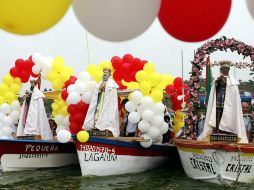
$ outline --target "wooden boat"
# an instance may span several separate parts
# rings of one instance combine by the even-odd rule
[[[177,147],[184,170],[187,175],[188,176],[194,179],[209,182],[223,184],[230,184],[234,182],[240,182],[249,183],[254,180],[254,143],[244,144],[239,144],[235,143],[214,141],[214,142],[201,141],[193,140],[175,139],[175,144]]]
[[[178,156],[177,151],[175,145],[171,144],[155,144],[148,148],[142,147],[138,141],[142,141],[141,137],[137,138],[125,137],[114,138],[114,137],[109,138],[91,137],[88,142],[82,143],[75,141],[80,165],[82,176],[88,176],[92,175],[97,176],[101,176],[116,175],[128,173],[136,173],[141,172],[152,169],[168,164],[172,161],[178,160]]]
[[[64,144],[57,142],[53,141],[35,140],[6,140],[0,139],[0,166],[4,172],[7,171],[17,171],[44,168],[58,167],[70,165],[78,163],[77,155],[74,143],[64,143]]]

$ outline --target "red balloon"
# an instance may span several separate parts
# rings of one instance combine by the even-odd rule
[[[149,61],[143,60],[142,60],[139,66],[138,70],[143,70],[144,65]]]
[[[67,89],[68,86],[72,84],[74,84],[77,79],[77,77],[73,76],[72,76],[68,79],[70,80],[68,80],[64,83],[64,87],[63,88]]]
[[[81,113],[75,113],[74,115],[70,115],[69,119],[70,123],[73,123],[74,122],[78,124],[79,125],[83,125],[85,117],[85,115]]]
[[[70,115],[72,115],[76,113],[76,106],[73,104],[69,105],[68,104],[67,111]]]
[[[72,122],[71,124],[70,122],[69,128],[72,134],[77,134],[81,129],[82,131],[82,125],[80,125],[74,122]]]
[[[172,85],[168,85],[165,89],[166,93],[170,95],[173,95],[175,92],[175,87]]]
[[[120,68],[123,63],[122,59],[119,57],[115,57],[114,59],[112,58],[111,60],[113,68],[116,69]]]
[[[132,61],[131,66],[131,70],[135,70],[136,71],[140,69],[141,65],[141,60],[138,58],[134,58]]]
[[[18,69],[22,69],[24,67],[25,63],[26,62],[22,59],[18,59],[15,61],[15,65]]]
[[[66,101],[67,97],[68,97],[68,93],[67,90],[63,90],[61,93],[61,95],[62,99]]]
[[[127,88],[127,87],[123,85],[121,81],[116,81],[116,82],[119,86],[119,90],[122,90]]]
[[[133,56],[130,54],[125,54],[122,59],[124,63],[131,63],[133,59]]]
[[[122,59],[118,56],[114,56],[111,58],[111,62],[112,64],[114,60],[117,59]]]
[[[9,74],[13,77],[18,77],[19,75],[19,71],[16,67],[12,67],[9,72],[11,73]]]
[[[81,112],[81,113],[86,115],[86,113],[89,107],[89,105],[81,101],[77,104],[76,105],[77,112]]]
[[[197,42],[205,40],[211,37],[217,33],[221,29],[225,23],[229,15],[231,7],[231,0],[162,0],[159,15],[159,19],[163,27],[169,34],[177,39],[188,42]]]
[[[122,71],[120,69],[116,69],[114,72],[113,77],[115,81],[119,81],[122,80],[123,76],[122,75]]]
[[[178,88],[182,88],[183,82],[182,78],[180,77],[176,77],[174,81],[173,82],[173,83],[176,89],[177,88],[178,90]]]

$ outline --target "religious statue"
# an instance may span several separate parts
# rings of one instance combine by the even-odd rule
[[[228,134],[233,134],[237,135],[241,143],[247,143],[248,141],[246,133],[243,119],[243,115],[241,107],[241,102],[239,90],[238,88],[239,82],[235,80],[232,76],[229,75],[230,66],[228,61],[222,61],[220,69],[220,76],[213,82],[210,94],[207,108],[205,121],[203,133],[199,136],[198,140],[203,140],[210,136],[212,133],[215,134],[221,133]]]
[[[43,99],[45,97],[43,93],[41,92],[39,88],[40,84],[40,77],[36,80],[31,80],[30,83],[31,84],[30,91],[26,91],[24,98],[25,98],[23,103],[17,131],[17,136],[33,135],[36,139],[51,140],[53,139],[53,135],[50,127],[48,121]]]
[[[119,126],[118,100],[117,94],[117,90],[119,87],[117,83],[111,78],[111,69],[105,68],[103,70],[104,74],[103,76],[103,80],[99,82],[96,86],[94,91],[92,97],[88,110],[83,126],[84,129],[89,130],[94,129],[98,129],[102,131],[107,130],[111,131],[114,137],[119,136],[120,131]]]

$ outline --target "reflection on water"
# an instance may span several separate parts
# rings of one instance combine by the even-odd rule
[[[81,177],[80,168],[78,167],[68,167],[53,169],[30,171],[0,173],[0,189],[20,189],[24,190],[29,189],[62,189],[60,190],[69,189],[100,190],[104,190],[111,189],[118,190],[122,189],[131,190],[148,190],[152,189],[165,190],[179,190],[200,189],[204,190],[211,189],[225,189],[225,187],[213,184],[206,183],[195,181],[191,179],[186,177],[182,169],[179,164],[172,164],[172,166],[142,173],[136,174],[130,174],[117,176],[101,177]],[[227,189],[250,189],[254,188],[254,185],[241,184]]]

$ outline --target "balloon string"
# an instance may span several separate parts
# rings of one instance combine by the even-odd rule
[[[88,60],[88,64],[91,64],[90,53],[88,39],[88,35],[87,31],[85,32],[86,36],[86,42],[87,50]]]

